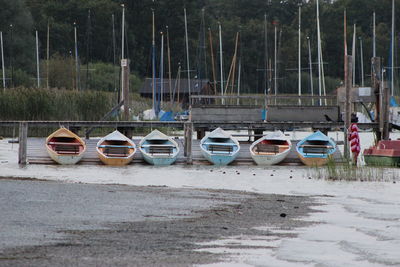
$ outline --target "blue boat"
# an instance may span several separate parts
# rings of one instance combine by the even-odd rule
[[[164,166],[173,164],[176,160],[180,150],[177,142],[170,137],[161,132],[157,130],[153,130],[152,132],[142,139],[138,146],[143,156],[144,160],[150,164],[157,166]]]
[[[200,145],[201,151],[205,158],[209,161],[215,165],[227,165],[233,161],[237,156],[240,149],[239,142],[228,133],[220,128],[218,128],[208,134],[200,141]]]
[[[317,132],[313,133],[297,143],[296,148],[299,157],[304,164],[308,166],[321,166],[326,164],[331,156],[335,153],[336,149],[336,143],[330,138],[318,130]]]

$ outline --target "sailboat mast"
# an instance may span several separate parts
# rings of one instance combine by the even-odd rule
[[[318,71],[319,79],[318,77],[319,89],[319,95],[321,98],[322,93],[322,89],[321,72],[321,43],[320,32],[319,13],[319,0],[317,0],[316,4],[317,14],[317,34],[318,60]],[[319,105],[322,106],[322,100],[320,97],[319,101]]]
[[[308,45],[309,61],[309,72],[310,86],[311,96],[314,96],[313,87],[313,83],[312,66],[312,61],[311,48],[310,39],[311,38],[307,37]],[[312,105],[314,105],[314,98],[312,98]]]
[[[117,76],[116,59],[116,42],[115,25],[115,18],[113,13],[112,15],[112,38],[113,56],[113,60],[114,78],[114,91],[116,94],[117,90]]]
[[[355,85],[355,72],[356,68],[355,64],[356,52],[355,54],[356,46],[356,24],[354,24],[353,34],[352,51],[352,82],[353,88]]]
[[[364,68],[363,64],[364,66],[363,55],[363,42],[361,37],[359,37],[360,43],[360,61],[361,69],[360,67],[361,73],[361,86],[364,87]]]
[[[122,30],[121,37],[122,35],[121,48],[121,59],[124,59],[125,58],[124,55],[125,35],[125,7],[123,3],[122,5],[122,9],[123,7],[122,14]]]
[[[172,95],[172,81],[171,64],[170,48],[169,37],[169,31],[168,26],[166,26],[167,40],[167,49],[168,65],[168,69],[169,87],[169,94],[171,104],[173,102]]]
[[[47,74],[47,79],[46,77],[47,83],[46,81],[47,85],[47,89],[49,89],[49,56],[50,40],[50,29],[49,22],[48,20],[47,29],[47,60],[46,64]]]
[[[77,36],[77,29],[75,21],[74,24],[74,31],[75,49],[75,68],[76,74],[75,72],[76,78],[76,90],[80,90],[80,78],[79,61],[78,53]]]
[[[163,78],[164,72],[164,35],[162,31],[161,34],[161,44],[160,61],[160,92],[159,101],[160,99],[159,105],[160,105],[159,109],[160,109],[163,101],[164,85],[164,76]]]
[[[36,29],[36,56],[37,78],[37,88],[40,88],[40,76],[39,59],[39,45],[38,36],[38,32]]]
[[[395,2],[396,1],[392,0],[392,29],[391,36],[392,34],[391,43],[391,96],[395,95],[394,94],[394,62],[395,36]]]
[[[299,5],[299,16],[298,41],[298,94],[300,98],[301,95],[301,5]],[[299,98],[299,105],[301,105],[301,99]]]
[[[277,63],[277,27],[275,22],[274,27],[274,38],[275,36],[274,43],[274,87],[275,93],[274,91],[275,96],[277,96]],[[276,102],[276,98],[275,99],[275,104]]]
[[[373,15],[373,57],[376,57],[376,14],[374,10]]]
[[[2,65],[2,71],[3,85],[3,89],[5,92],[6,85],[5,78],[5,74],[4,59],[4,55],[3,38],[3,32],[0,32],[0,43],[1,49]]]
[[[215,95],[216,93],[217,86],[216,79],[215,60],[214,57],[213,42],[211,29],[210,28],[208,29],[209,33],[210,50],[211,58],[212,70],[213,80],[213,84]]]
[[[185,33],[185,37],[186,51],[187,69],[188,89],[189,101],[190,103],[191,89],[190,73],[190,69],[189,52],[188,38],[188,34],[187,21],[186,8],[184,8],[184,15]]]
[[[266,97],[267,93],[267,74],[268,68],[267,64],[268,60],[268,53],[267,40],[268,42],[267,35],[267,15],[265,12],[264,17],[264,98]]]
[[[152,54],[152,93],[153,111],[155,112],[156,107],[156,103],[155,80],[155,74],[156,70],[155,61],[155,22],[154,9],[152,9]]]
[[[218,23],[219,27],[219,39],[220,57],[220,80],[221,92],[221,96],[225,95],[224,94],[224,89],[223,84],[224,86],[223,73],[223,62],[222,45],[222,33],[221,24],[220,22]],[[224,101],[222,98],[222,102],[224,103]]]

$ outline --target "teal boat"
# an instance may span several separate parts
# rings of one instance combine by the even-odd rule
[[[239,142],[228,133],[220,128],[218,128],[208,134],[200,141],[200,145],[201,151],[204,157],[209,161],[215,165],[227,165],[233,161],[237,156],[240,150]]]
[[[330,156],[334,154],[336,150],[336,143],[330,138],[318,130],[317,132],[313,133],[297,143],[296,148],[299,157],[304,164],[308,166],[320,166],[325,165],[328,161]]]
[[[173,164],[176,160],[180,150],[177,142],[170,137],[161,132],[157,130],[153,130],[152,132],[142,139],[138,146],[143,156],[144,160],[150,164],[157,166],[164,166]]]

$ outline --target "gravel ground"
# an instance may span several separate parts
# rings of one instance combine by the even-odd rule
[[[280,234],[253,229],[258,226],[269,226],[288,230],[305,226],[306,222],[297,219],[312,212],[310,207],[316,205],[311,197],[260,194],[223,190],[174,189],[163,187],[136,187],[132,186],[76,184],[31,180],[15,180],[2,178],[0,184],[0,266],[189,266],[195,264],[217,263],[226,260],[229,255],[195,251],[203,247],[198,243],[211,241],[238,235],[288,237],[288,234]]]

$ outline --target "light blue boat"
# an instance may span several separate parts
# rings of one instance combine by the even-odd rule
[[[157,166],[165,166],[173,164],[176,160],[180,150],[177,142],[170,137],[161,132],[157,130],[153,130],[152,132],[142,139],[138,146],[143,156],[144,160],[150,164]]]
[[[240,150],[239,142],[228,133],[220,128],[218,128],[208,134],[200,141],[200,145],[201,151],[204,157],[209,161],[215,165],[227,165],[233,161],[237,156]]]
[[[320,166],[325,165],[328,161],[330,156],[334,154],[336,150],[336,143],[330,138],[321,132],[318,131],[308,136],[299,142],[298,142],[296,146],[296,150],[301,160],[305,165],[312,166]]]

